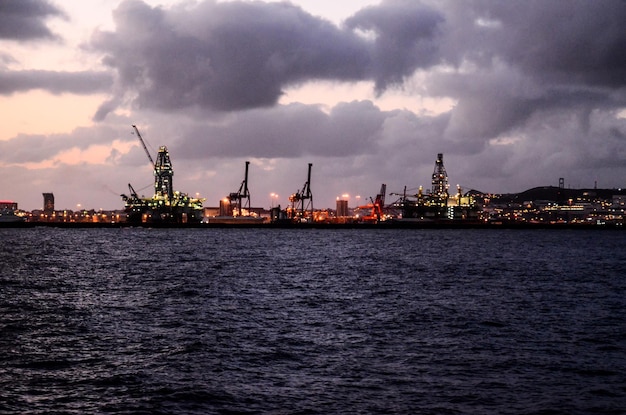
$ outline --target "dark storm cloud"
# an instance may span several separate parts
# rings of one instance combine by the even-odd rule
[[[65,16],[59,9],[46,0],[2,0],[0,3],[0,39],[8,39],[22,41],[45,38],[52,39],[56,37],[45,24],[45,20],[52,16]]]
[[[381,6],[372,6],[362,10],[346,21],[347,27],[373,33],[375,37],[373,50],[372,71],[377,91],[383,91],[389,83],[402,83],[404,77],[410,76],[418,68],[428,68],[439,62],[438,49],[439,37],[439,26],[444,20],[443,14],[414,0],[385,1]]]
[[[501,26],[490,38],[487,44],[497,56],[526,73],[548,82],[562,82],[609,86],[624,86],[626,79],[626,31],[623,26],[626,19],[626,2],[619,0],[610,0],[599,2],[584,0],[573,1],[558,0],[548,2],[542,1],[520,2],[477,2],[477,10],[483,9],[488,17],[495,22],[500,22]]]
[[[121,90],[136,92],[135,104],[143,108],[174,110],[196,106],[210,110],[225,111],[274,106],[287,87],[313,80],[351,81],[374,80],[379,93],[391,84],[399,84],[417,68],[427,68],[437,63],[437,41],[443,16],[434,9],[411,1],[390,1],[364,10],[348,20],[344,29],[288,3],[240,2],[223,2],[205,1],[197,5],[169,9],[153,8],[138,0],[126,0],[114,13],[116,32],[99,32],[94,35],[91,45],[107,54],[103,61],[118,72]],[[111,108],[114,99],[105,104],[94,118],[101,120]]]
[[[261,107],[274,105],[281,95],[283,87],[314,79],[353,80],[365,79],[370,57],[367,46],[362,39],[352,33],[342,31],[330,23],[307,14],[301,9],[287,3],[238,2],[216,3],[208,0],[189,10],[183,8],[168,10],[150,7],[142,2],[130,0],[121,4],[114,14],[117,29],[112,33],[97,33],[93,40],[94,46],[106,52],[105,62],[117,70],[122,87],[138,92],[136,104],[144,107],[168,110],[195,106],[222,111]]]
[[[448,71],[431,74],[428,78],[426,88],[430,94],[455,98],[458,102],[451,112],[450,124],[445,134],[461,144],[469,151],[480,151],[489,139],[500,135],[523,130],[530,118],[550,114],[556,111],[577,113],[582,118],[592,109],[610,110],[626,105],[626,33],[623,29],[623,23],[626,19],[626,2],[617,0],[599,3],[591,1],[560,1],[502,2],[478,0],[463,2],[452,1],[440,3],[440,9],[446,18],[440,29],[445,33],[440,44],[440,62],[450,67]]]
[[[310,155],[339,157],[374,152],[385,121],[389,114],[380,110],[368,101],[354,101],[356,102],[338,104],[327,114],[317,106],[294,104],[274,108],[244,111],[232,116],[229,120],[215,125],[197,127],[187,132],[178,151],[180,156],[190,159],[212,157],[244,157],[293,158]]]
[[[626,17],[626,1],[608,0],[599,5],[592,1],[519,2],[475,1],[422,2],[410,0],[388,0],[359,11],[340,28],[287,3],[205,1],[171,9],[153,8],[138,0],[126,0],[114,13],[116,28],[115,32],[97,32],[92,39],[92,46],[106,54],[104,61],[118,73],[118,90],[128,93],[138,107],[169,111],[196,107],[214,111],[228,111],[272,106],[276,104],[285,88],[312,80],[360,81],[372,79],[379,94],[391,85],[399,85],[418,70],[448,68],[445,72],[433,71],[424,87],[427,94],[459,100],[448,133],[464,139],[458,132],[464,130],[473,141],[491,137],[520,126],[535,112],[545,108],[569,108],[589,96],[591,105],[610,105],[608,95],[617,88],[623,88],[626,77],[626,32],[622,27]],[[94,119],[101,120],[123,99],[117,94],[100,108]]]
[[[0,95],[9,95],[18,92],[23,92],[35,89],[42,89],[55,94],[65,93],[84,94],[88,94],[109,91],[113,81],[112,77],[109,73],[88,71],[82,72],[64,72],[37,70],[13,71],[4,71],[0,70]]]
[[[115,12],[116,29],[112,32],[96,32],[91,43],[95,51],[104,52],[104,61],[116,74],[115,92],[94,117],[101,120],[128,100],[151,115],[175,114],[190,122],[173,145],[179,158],[234,157],[298,158],[303,156],[355,158],[354,162],[340,165],[345,178],[349,169],[375,165],[390,181],[419,167],[427,178],[437,152],[446,152],[446,160],[459,161],[459,174],[477,187],[495,191],[496,177],[516,177],[529,184],[542,168],[546,175],[559,176],[569,163],[581,170],[624,165],[626,155],[620,150],[624,133],[623,110],[626,106],[626,1],[528,1],[524,2],[434,0],[430,1],[388,0],[356,12],[341,28],[287,3],[202,1],[171,8],[153,8],[140,1],[125,1]],[[328,112],[319,107],[304,105],[276,105],[284,90],[312,80],[345,82],[372,81],[377,94],[400,86],[420,93],[422,98],[443,97],[454,103],[450,109],[436,117],[407,111],[385,112],[366,102],[340,103]],[[487,182],[483,187],[470,178]]]

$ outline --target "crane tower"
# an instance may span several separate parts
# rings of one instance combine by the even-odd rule
[[[246,160],[245,165],[245,175],[243,180],[238,191],[229,194],[228,199],[233,209],[234,216],[244,216],[244,211],[246,212],[245,216],[249,215],[250,211],[250,193],[248,187],[248,170],[250,162]],[[243,199],[246,200],[245,204],[241,204]]]
[[[308,173],[307,180],[303,186],[302,190],[290,195],[289,200],[292,205],[290,209],[290,218],[296,220],[306,220],[305,215],[305,210],[309,215],[309,219],[313,221],[313,196],[310,187],[312,163],[308,163]],[[309,201],[306,204],[305,201]]]

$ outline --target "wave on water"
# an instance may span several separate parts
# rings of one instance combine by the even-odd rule
[[[626,281],[623,277],[626,236],[621,232],[550,230],[441,230],[147,229],[73,229],[33,228],[0,230],[4,242],[0,248],[0,413],[227,414],[291,413],[488,414],[619,414],[626,408],[626,316]]]

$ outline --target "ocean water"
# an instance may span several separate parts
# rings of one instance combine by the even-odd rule
[[[626,407],[626,232],[569,230],[183,229],[31,229],[0,229],[0,413],[5,414],[513,414],[624,414]]]

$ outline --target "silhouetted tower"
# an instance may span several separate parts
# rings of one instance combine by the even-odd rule
[[[307,180],[304,185],[302,190],[290,195],[289,199],[292,204],[291,209],[291,218],[295,219],[296,217],[305,218],[305,211],[309,212],[312,221],[313,218],[313,198],[312,193],[310,188],[311,174],[312,163],[308,163],[308,173]],[[309,201],[306,204],[305,201]]]
[[[246,160],[245,165],[245,175],[243,180],[238,191],[229,194],[228,198],[232,209],[237,211],[237,215],[242,216],[243,214],[243,209],[247,209],[247,213],[250,214],[250,193],[248,187],[248,170],[250,162]],[[246,200],[245,204],[242,205],[242,199]]]
[[[431,194],[436,203],[446,206],[449,195],[448,190],[449,187],[448,178],[443,162],[443,153],[438,153],[437,159],[435,165],[434,171],[432,175],[432,185]]]
[[[173,170],[168,151],[166,146],[161,146],[158,152],[156,161],[154,165],[155,185],[155,196],[160,197],[166,197],[171,200],[173,197]]]

